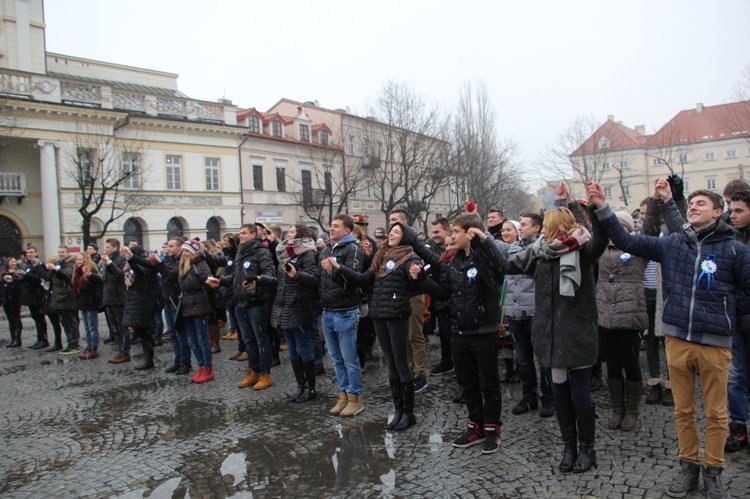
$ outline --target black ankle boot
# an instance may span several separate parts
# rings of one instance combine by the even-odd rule
[[[563,457],[559,465],[559,470],[564,473],[572,472],[574,464],[578,456],[577,447],[577,435],[575,415],[575,410],[572,403],[565,404],[555,404],[555,411],[560,429],[562,438],[564,445]]]
[[[296,393],[291,396],[286,402],[293,403],[297,402],[299,398],[303,396],[306,388],[305,383],[305,378],[301,359],[289,359],[292,366],[293,372],[297,385],[297,389]]]
[[[591,467],[598,468],[596,460],[596,452],[593,447],[595,438],[595,406],[584,408],[575,408],[575,412],[578,425],[578,438],[580,443],[578,456],[574,464],[573,469],[573,473],[580,473],[588,471]]]
[[[317,397],[315,378],[316,365],[314,361],[303,362],[304,380],[305,388],[302,395],[295,402],[302,403],[316,399]]]
[[[145,370],[150,369],[155,367],[154,362],[154,339],[149,331],[145,331],[141,336],[141,340],[142,346],[145,356],[144,361],[133,368],[136,370]]]

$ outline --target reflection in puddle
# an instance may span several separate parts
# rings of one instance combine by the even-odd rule
[[[242,452],[243,453],[234,453],[229,455],[222,463],[220,470],[222,476],[231,475],[234,477],[233,487],[237,487],[237,485],[245,480],[247,474],[246,453]]]
[[[179,486],[182,480],[181,478],[175,478],[168,480],[160,485],[150,493],[149,497],[153,499],[170,499],[173,497],[174,493]]]
[[[440,451],[443,443],[443,439],[441,433],[435,433],[429,436],[430,451],[434,453]]]

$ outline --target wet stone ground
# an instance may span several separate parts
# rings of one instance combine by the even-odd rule
[[[599,417],[597,424],[598,469],[581,475],[561,474],[556,469],[561,449],[555,418],[541,419],[536,412],[514,417],[510,410],[520,398],[520,385],[504,385],[501,451],[484,457],[480,447],[456,450],[449,443],[465,428],[465,408],[450,402],[456,386],[451,375],[431,378],[428,392],[417,395],[418,425],[404,433],[388,432],[383,428],[390,409],[385,369],[376,347],[376,359],[366,366],[365,413],[345,420],[327,415],[337,393],[330,365],[317,383],[321,398],[303,405],[285,403],[285,398],[294,391],[290,365],[282,352],[282,366],[273,370],[274,386],[261,392],[236,388],[235,383],[244,376],[246,366],[227,359],[237,342],[222,341],[224,351],[213,358],[217,380],[200,386],[162,371],[172,361],[170,344],[157,348],[160,368],[147,372],[134,372],[132,364],[109,365],[110,346],[101,346],[103,357],[92,361],[26,349],[33,341],[33,324],[25,318],[23,349],[0,348],[0,495],[11,497],[118,497],[123,498],[288,497],[661,497],[672,477],[677,458],[677,445],[671,407],[644,405],[638,430],[630,434],[606,429],[609,407],[605,388],[595,394]],[[746,449],[728,456],[724,479],[733,497],[747,497],[750,484],[750,454]],[[430,337],[430,366],[439,359],[437,337]],[[0,336],[7,345],[7,322],[0,322]]]

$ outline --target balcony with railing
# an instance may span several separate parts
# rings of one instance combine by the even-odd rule
[[[22,173],[8,172],[0,172],[0,204],[7,197],[16,197],[19,205],[27,193],[26,182],[26,174]]]
[[[177,90],[127,83],[55,74],[39,75],[4,69],[0,69],[0,98],[22,99],[32,101],[65,104],[84,107],[119,110],[148,116],[231,125],[236,125],[236,108],[228,101],[212,102],[190,99]]]

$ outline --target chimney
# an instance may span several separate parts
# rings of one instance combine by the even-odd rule
[[[608,121],[614,122],[614,115],[608,115],[607,117]]]
[[[221,98],[217,100],[219,101],[218,102],[225,105],[232,105],[232,101],[231,99]]]
[[[640,135],[645,135],[645,125],[636,125],[635,128],[636,133],[637,133]]]
[[[697,103],[696,106],[696,112],[697,114],[701,114],[703,111],[704,107],[703,103]]]
[[[303,111],[303,108],[300,106],[297,107],[298,113],[298,115],[302,115]]]

